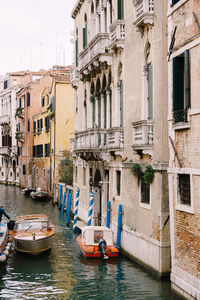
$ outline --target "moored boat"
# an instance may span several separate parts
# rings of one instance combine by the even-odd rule
[[[35,189],[28,187],[24,189],[21,191],[22,194],[26,196],[30,196],[31,193],[36,191],[35,190]]]
[[[55,235],[55,228],[48,216],[44,214],[37,214],[33,215],[27,215],[16,217],[15,222],[14,229],[12,230],[12,234],[14,238],[15,248],[17,251],[30,254],[39,254],[46,251],[51,249],[51,244],[53,235]]]
[[[119,251],[115,245],[113,240],[114,238],[114,234],[112,230],[106,227],[98,226],[86,226],[82,228],[82,232],[77,238],[77,243],[79,244],[81,252],[86,258],[90,258],[94,257],[97,258],[101,258],[101,257],[105,259],[111,257],[118,257],[119,253]]]
[[[49,199],[49,197],[48,193],[47,193],[43,191],[39,188],[37,190],[30,193],[31,198],[38,200],[45,200]]]

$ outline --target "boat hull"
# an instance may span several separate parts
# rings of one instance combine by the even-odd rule
[[[49,199],[49,195],[47,193],[43,192],[33,192],[30,194],[32,199],[39,200],[48,200]]]
[[[102,253],[100,251],[98,246],[88,245],[87,247],[83,242],[80,234],[77,238],[77,243],[79,244],[81,252],[85,258],[99,258],[103,257]],[[112,246],[106,246],[105,252],[107,257],[111,258],[115,258],[118,257],[119,253],[119,251],[116,247]]]
[[[40,238],[35,240],[15,237],[14,239],[15,245],[15,249],[20,252],[36,255],[42,253],[51,249],[51,247],[52,237],[48,237]]]

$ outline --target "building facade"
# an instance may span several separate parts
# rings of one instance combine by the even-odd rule
[[[199,207],[200,203],[199,189],[200,175],[200,161],[199,148],[200,136],[199,132],[200,112],[200,104],[199,100],[200,86],[199,82],[200,78],[199,68],[200,60],[200,26],[199,22],[200,8],[199,1],[191,0],[171,0],[168,6],[168,42],[169,46],[168,59],[168,79],[169,83],[168,92],[169,98],[168,103],[168,107],[170,158],[170,162],[168,171],[169,181],[170,216],[171,222],[171,253],[172,261],[171,280],[173,289],[188,299],[200,299],[200,263],[199,259],[200,247],[200,211]]]
[[[74,35],[75,39],[74,64],[71,82],[75,90],[75,138],[72,144],[72,151],[75,156],[74,165],[74,193],[80,187],[79,218],[87,223],[88,217],[90,190],[94,190],[94,203],[92,219],[93,225],[105,225],[107,202],[111,201],[111,228],[117,233],[117,213],[119,204],[123,205],[123,225],[121,245],[123,251],[162,277],[170,272],[169,212],[167,167],[169,158],[168,149],[167,98],[167,15],[167,1],[113,1],[89,1],[79,0],[71,13],[75,21]],[[147,179],[150,173],[152,179],[149,183]]]

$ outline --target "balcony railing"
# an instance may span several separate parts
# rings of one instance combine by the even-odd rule
[[[96,35],[84,50],[80,53],[79,58],[79,66],[80,70],[81,70],[91,62],[100,56],[100,55],[105,54],[105,49],[108,47],[109,43],[109,34],[107,33],[100,33]]]
[[[10,122],[10,116],[6,115],[2,116],[0,118],[0,125],[8,125]]]
[[[79,78],[79,72],[77,68],[73,68],[71,72],[71,84],[73,87],[77,87],[78,86]]]
[[[110,27],[110,46],[111,48],[120,47],[124,48],[125,36],[125,21],[123,20],[116,20]]]
[[[3,146],[1,147],[0,148],[0,155],[9,155],[9,151],[10,147],[8,146]]]
[[[83,151],[88,151],[92,152],[92,151],[113,150],[118,150],[123,149],[124,140],[123,135],[124,130],[120,126],[120,128],[116,127],[118,128],[104,129],[95,128],[93,129],[89,129],[85,131],[79,132],[75,134],[75,140],[71,142],[71,151],[76,151],[74,152]]]
[[[139,27],[144,25],[145,24],[153,24],[154,18],[154,0],[133,0],[134,8],[134,25],[138,26]]]
[[[16,132],[15,138],[20,141],[23,142],[24,142],[25,138],[25,133],[23,132]]]
[[[153,120],[141,120],[143,121],[134,122],[132,123],[133,129],[133,144],[132,148],[135,150],[142,150],[149,149],[153,148],[154,138],[153,130],[154,124]]]
[[[19,106],[16,110],[15,116],[20,118],[23,119],[25,117],[24,108],[20,107]]]

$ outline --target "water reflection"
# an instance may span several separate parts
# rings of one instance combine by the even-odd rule
[[[87,260],[80,256],[80,251],[76,239],[76,235],[73,234],[72,229],[66,226],[66,218],[58,210],[56,206],[53,206],[51,201],[45,202],[39,202],[27,197],[21,196],[21,189],[17,187],[0,185],[1,203],[4,207],[6,211],[12,218],[18,215],[34,213],[44,213],[50,216],[56,228],[56,234],[53,240],[53,246],[51,252],[35,257],[25,256],[14,251],[9,258],[5,266],[1,268],[0,277],[0,299],[78,299],[84,300],[95,299],[150,299],[174,299],[170,292],[170,286],[168,281],[159,281],[155,279],[138,266],[123,257],[116,259],[105,260],[107,261],[97,259]]]

